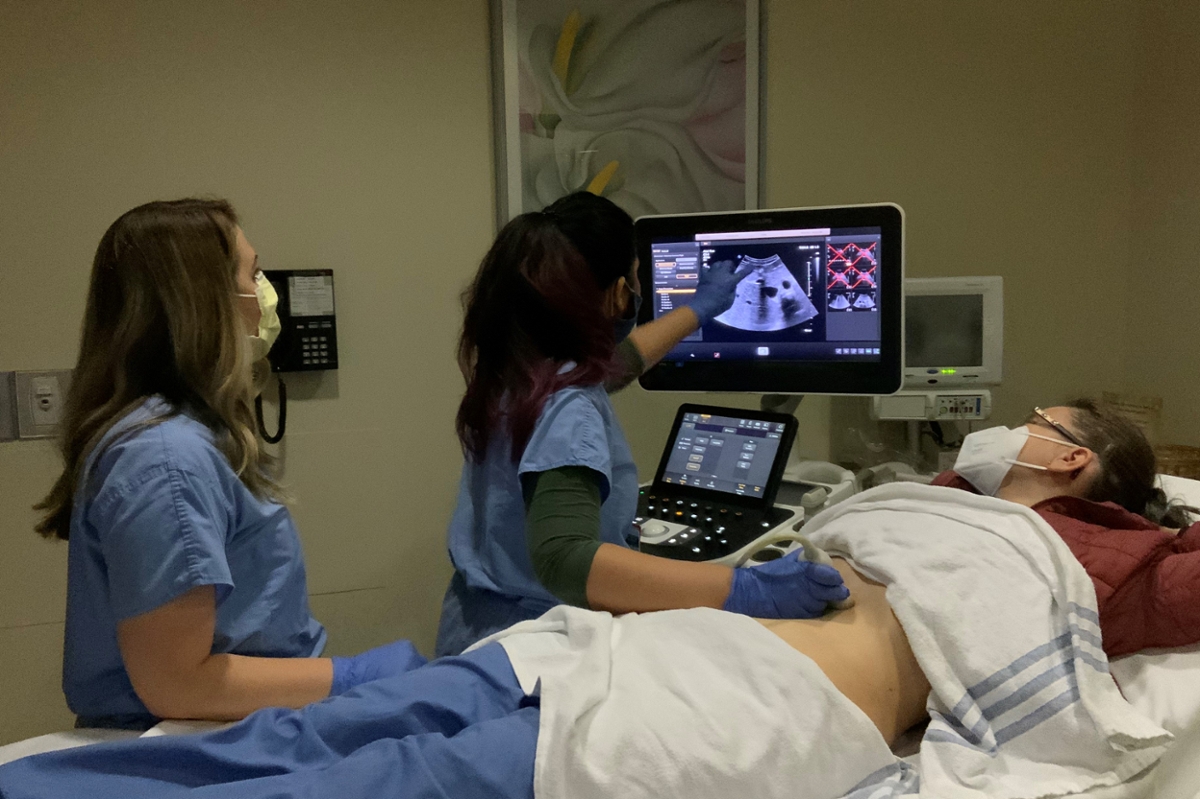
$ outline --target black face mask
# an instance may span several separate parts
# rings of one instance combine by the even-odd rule
[[[629,289],[632,296],[632,312],[625,317],[614,320],[614,334],[616,342],[619,343],[628,337],[636,325],[642,301],[642,296]]]

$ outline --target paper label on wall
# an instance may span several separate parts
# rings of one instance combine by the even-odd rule
[[[334,301],[332,275],[322,276],[289,276],[290,312],[292,316],[326,316],[334,314]]]

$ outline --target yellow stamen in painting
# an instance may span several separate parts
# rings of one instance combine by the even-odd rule
[[[605,167],[598,172],[588,185],[586,191],[600,196],[615,174],[619,166],[619,161],[613,160],[608,163]]]
[[[568,72],[571,57],[582,22],[580,11],[576,9],[569,14],[564,22],[556,47],[551,69],[565,91]]]

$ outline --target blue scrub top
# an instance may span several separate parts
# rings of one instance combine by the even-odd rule
[[[314,657],[323,652],[326,630],[310,615],[303,558],[295,525],[287,509],[276,502],[259,500],[240,482],[223,454],[214,446],[212,430],[183,413],[151,426],[134,429],[137,424],[171,412],[165,401],[152,397],[113,426],[95,452],[76,491],[70,527],[63,686],[69,708],[86,723],[129,727],[153,718],[134,691],[123,664],[116,637],[117,622],[154,610],[197,586],[215,585],[217,610],[212,652],[269,657]]]
[[[496,436],[480,464],[468,459],[463,468],[457,502],[449,527],[448,544],[456,574],[444,604],[438,639],[438,654],[455,654],[474,641],[523,619],[535,618],[561,602],[542,586],[535,575],[526,539],[525,510],[520,475],[570,466],[585,466],[601,476],[601,541],[625,547],[636,511],[639,490],[636,465],[609,398],[602,386],[568,387],[549,396],[519,462],[513,463],[509,438]]]

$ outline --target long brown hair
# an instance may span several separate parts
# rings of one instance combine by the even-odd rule
[[[95,253],[77,363],[64,408],[59,444],[65,468],[46,498],[34,507],[46,513],[35,529],[43,536],[68,539],[73,503],[86,477],[83,469],[101,440],[115,424],[151,396],[163,397],[171,411],[143,424],[149,427],[184,411],[213,430],[215,444],[243,483],[257,496],[277,498],[281,492],[268,473],[274,459],[258,444],[251,405],[250,368],[241,317],[235,304],[237,262],[236,246],[237,214],[224,200],[187,199],[146,203],[123,214],[107,229]]]
[[[457,359],[468,386],[457,413],[456,428],[465,453],[477,462],[482,461],[496,433],[510,437],[512,460],[519,460],[548,396],[566,386],[599,384],[616,374],[614,325],[602,308],[605,290],[630,273],[634,258],[633,222],[629,215],[609,200],[582,191],[560,199],[543,211],[521,214],[504,226],[482,263],[473,282],[463,294],[464,318]],[[560,367],[571,360],[577,367],[561,374]]]

